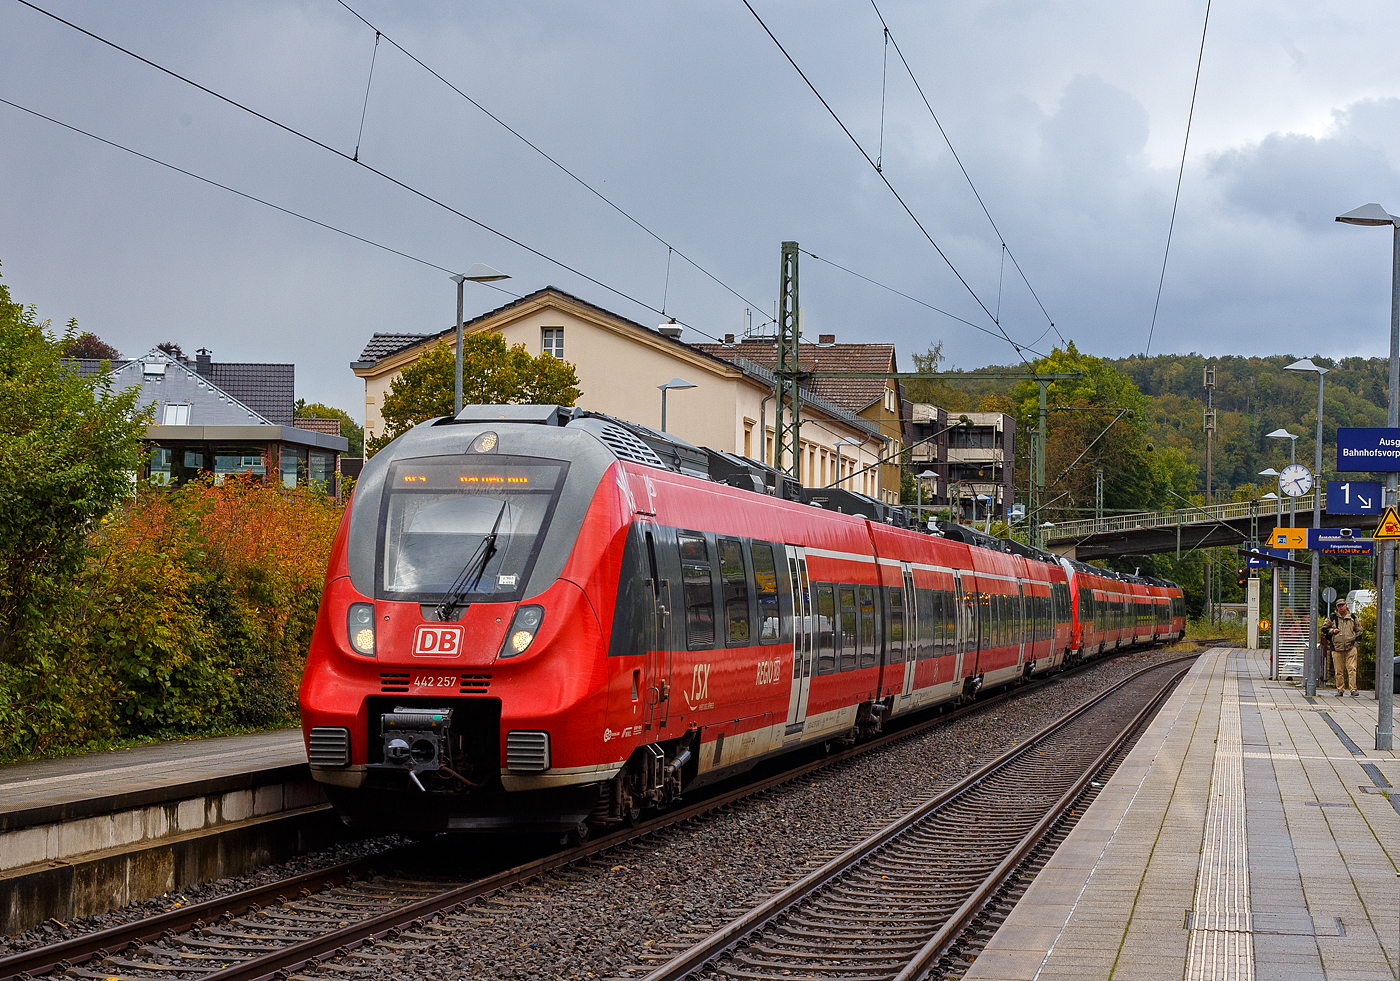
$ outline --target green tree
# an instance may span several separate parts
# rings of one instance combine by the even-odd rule
[[[303,399],[297,399],[294,415],[299,417],[339,419],[341,426],[341,435],[347,438],[349,445],[346,455],[350,457],[359,457],[363,455],[364,438],[363,427],[356,423],[350,415],[343,410],[320,403],[308,403]]]
[[[70,322],[63,336],[56,339],[34,309],[12,302],[8,287],[0,283],[0,664],[13,664],[31,654],[88,555],[85,537],[110,510],[131,494],[134,473],[139,464],[146,417],[137,406],[138,388],[114,393],[110,372],[82,376],[63,352],[79,336],[75,322]]]
[[[581,395],[574,365],[545,353],[532,357],[521,343],[508,347],[503,337],[494,331],[466,335],[463,346],[463,404],[552,404],[571,407]],[[449,345],[441,344],[425,352],[394,380],[381,409],[386,428],[384,433],[369,440],[365,449],[370,456],[418,423],[452,413],[455,384],[455,354]]]
[[[1052,409],[1047,420],[1045,512],[1034,520],[1064,520],[1082,517],[1095,503],[1095,470],[1104,469],[1104,507],[1110,510],[1145,510],[1178,504],[1173,494],[1189,494],[1194,488],[1194,470],[1173,447],[1159,453],[1146,435],[1153,402],[1108,361],[1081,353],[1071,341],[1064,350],[1058,348],[1034,364],[1037,372],[1055,373],[1082,372],[1082,377],[1054,382],[1047,387],[1047,403]],[[1014,389],[1019,406],[1018,425],[1024,432],[1037,425],[1039,394],[1036,384],[1024,381]]]

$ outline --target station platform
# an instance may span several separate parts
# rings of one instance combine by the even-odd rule
[[[157,744],[0,766],[0,831],[48,821],[72,819],[171,799],[172,793],[178,797],[243,789],[264,781],[269,771],[306,766],[306,756],[301,729],[287,729],[261,733]]]
[[[968,981],[1047,981],[1051,979],[1257,979],[1381,981],[1400,976],[1400,761],[1394,751],[1374,751],[1377,703],[1371,693],[1338,699],[1330,688],[1309,699],[1293,683],[1268,680],[1267,652],[1217,648],[1203,654],[964,977]]]
[[[243,873],[265,864],[280,861],[345,836],[320,787],[311,780],[300,728],[155,745],[0,767],[0,933],[16,933],[50,918],[60,921],[101,912],[205,880]]]

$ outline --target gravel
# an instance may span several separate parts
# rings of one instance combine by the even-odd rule
[[[306,973],[333,978],[341,962],[357,977],[544,979],[641,977],[656,965],[783,888],[1079,704],[1137,670],[1181,656],[1181,652],[1155,650],[1122,655],[1086,671],[846,763],[842,763],[714,813],[472,904],[464,913],[443,916]],[[246,875],[202,883],[104,914],[61,923],[52,920],[21,935],[0,938],[0,957],[400,846],[407,840],[391,836],[339,845]],[[469,877],[480,872],[485,856],[525,848],[486,838],[436,838],[431,869],[404,867],[399,873],[420,878]]]
[[[0,937],[0,956],[5,956],[125,924],[182,907],[231,894],[387,850],[407,843],[408,839],[396,835],[339,844],[323,850],[308,853],[281,864],[267,866],[246,875],[202,882],[101,914],[77,918],[64,923],[53,918],[21,934]]]
[[[1180,652],[1150,651],[1119,656],[1084,673],[827,770],[568,869],[471,905],[464,913],[437,917],[424,927],[354,953],[340,962],[359,975],[432,979],[486,978],[515,979],[638,977],[826,861],[1094,695],[1137,670],[1180,656]],[[336,977],[336,961],[317,968],[316,976]]]

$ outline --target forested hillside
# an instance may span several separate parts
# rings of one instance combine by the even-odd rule
[[[1258,471],[1271,467],[1279,470],[1288,460],[1288,439],[1271,439],[1264,435],[1282,427],[1297,435],[1297,460],[1313,468],[1317,417],[1317,375],[1311,372],[1286,371],[1285,366],[1300,359],[1293,355],[1206,358],[1196,353],[1106,360],[1152,400],[1148,434],[1157,445],[1177,447],[1198,470],[1198,489],[1204,490],[1205,462],[1203,369],[1209,364],[1216,369],[1215,405],[1218,429],[1213,456],[1215,500],[1226,500],[1237,491],[1274,489],[1270,478],[1257,478]],[[1313,355],[1313,362],[1330,370],[1325,374],[1323,427],[1323,469],[1335,474],[1335,439],[1338,426],[1384,426],[1386,421],[1388,360],[1353,358],[1338,360]]]

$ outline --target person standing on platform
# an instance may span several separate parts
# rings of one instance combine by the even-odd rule
[[[1325,632],[1331,646],[1334,676],[1337,697],[1344,695],[1344,682],[1347,682],[1352,696],[1357,698],[1358,644],[1362,631],[1358,620],[1351,613],[1345,600],[1339,599],[1336,603],[1336,612],[1328,619]]]

